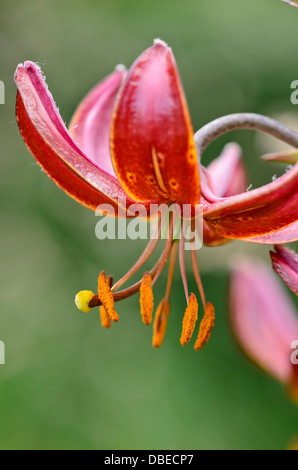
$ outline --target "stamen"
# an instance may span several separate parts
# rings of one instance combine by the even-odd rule
[[[152,343],[153,347],[157,348],[160,347],[163,341],[166,331],[167,326],[167,322],[170,310],[170,305],[167,299],[163,299],[160,303],[156,312],[154,320],[153,331],[153,338]]]
[[[102,304],[99,308],[100,314],[101,323],[102,327],[109,329],[111,325],[111,320],[104,306]],[[113,276],[109,275],[107,279],[107,280],[109,284],[110,288],[112,288],[113,282]]]
[[[140,281],[139,281],[133,285],[121,291],[116,293],[113,295],[114,299],[114,303],[125,299],[130,297],[138,292],[139,292],[142,281],[141,279]],[[89,305],[89,307],[92,308],[100,306],[103,304],[99,296],[95,296],[90,300]],[[162,261],[163,253],[153,268],[149,271],[151,276],[151,279],[156,274]]]
[[[141,313],[144,324],[149,325],[151,325],[150,324],[152,320],[153,304],[152,280],[151,276],[149,272],[145,272],[143,276],[142,282],[140,288],[140,299]]]
[[[117,322],[119,319],[119,317],[114,308],[114,300],[112,290],[111,292],[110,282],[106,277],[106,276],[103,270],[99,275],[98,282],[98,296],[108,315],[113,322]]]
[[[142,267],[149,258],[155,249],[159,241],[161,234],[161,218],[159,215],[158,227],[156,231],[146,247],[144,251],[140,257],[130,270],[118,281],[114,285],[112,288],[112,291],[115,292],[137,271]]]
[[[185,265],[185,250],[184,252],[185,244],[184,225],[182,222],[181,233],[181,237],[179,247],[179,258],[180,270],[184,288],[187,304],[189,301],[189,297],[187,279]]]
[[[171,290],[173,279],[178,246],[178,242],[175,242],[172,247],[171,252],[169,264],[169,268],[167,284],[165,296],[159,305],[155,315],[153,329],[153,336],[152,345],[156,348],[160,347],[163,341],[166,332],[167,324],[168,319],[170,311],[170,307],[169,298]]]
[[[172,246],[169,264],[168,278],[165,296],[165,300],[169,301],[169,298],[173,281],[173,278],[175,269],[176,259],[178,247],[178,243],[174,242]]]
[[[173,243],[174,222],[174,215],[172,211],[170,215],[169,225],[168,236],[166,241],[164,250],[162,255],[161,258],[159,267],[154,277],[152,282],[152,286],[154,285],[162,271],[165,265],[170,254]]]
[[[198,351],[199,350],[207,343],[210,337],[212,329],[213,329],[215,321],[215,312],[212,303],[208,302],[206,306],[204,316],[201,322],[198,337],[195,344],[194,349]]]
[[[192,293],[189,298],[189,302],[185,312],[183,321],[182,332],[180,340],[182,346],[186,345],[188,343],[192,336],[198,316],[198,303],[195,295]]]
[[[91,291],[85,290],[78,293],[75,298],[75,302],[78,309],[85,313],[88,313],[91,309],[92,307],[89,306],[90,301],[95,297],[94,293]]]
[[[206,300],[204,291],[198,266],[197,259],[197,255],[195,250],[191,250],[191,258],[193,270],[198,289],[199,289],[199,291],[204,308],[205,311],[206,309]]]
[[[102,327],[106,328],[110,328],[111,324],[111,320],[104,306],[100,306],[99,308],[100,312],[101,323]]]

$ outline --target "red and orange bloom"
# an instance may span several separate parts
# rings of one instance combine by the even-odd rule
[[[186,100],[172,51],[162,40],[157,41],[137,59],[128,72],[121,66],[92,90],[78,107],[68,130],[65,126],[38,66],[30,61],[18,67],[15,78],[18,89],[16,113],[21,135],[35,158],[57,185],[83,205],[93,210],[103,204],[111,209],[110,215],[131,217],[130,207],[141,203],[147,210],[154,205],[190,205],[192,219],[204,215],[204,243],[210,246],[222,244],[234,239],[267,244],[279,244],[297,240],[298,200],[298,164],[277,180],[259,189],[247,192],[247,180],[239,147],[234,143],[225,148],[222,155],[206,169],[200,163],[200,157],[207,145],[216,137],[235,128],[253,128],[268,132],[298,148],[298,135],[271,119],[255,115],[231,115],[208,124],[194,136]],[[76,299],[78,307],[87,312],[92,308],[101,306],[101,317],[104,325],[109,326],[108,318],[114,322],[117,318],[114,303],[140,291],[140,298],[143,321],[147,324],[151,323],[153,307],[152,289],[169,258],[168,282],[165,296],[158,308],[154,323],[153,345],[160,346],[163,339],[169,314],[169,298],[178,247],[174,235],[175,216],[171,213],[167,239],[161,258],[138,283],[120,291],[120,287],[147,261],[155,248],[162,231],[159,224],[157,237],[151,240],[141,257],[122,279],[111,286],[111,279],[101,273],[97,296],[88,290],[79,293]],[[198,303],[194,294],[189,295],[184,262],[185,238],[182,231],[179,250],[179,261],[187,303],[182,328],[181,343],[186,344],[191,338],[198,314]],[[206,302],[197,263],[196,251],[191,249],[191,258],[195,277],[205,311],[195,348],[199,349],[209,338],[214,322],[214,310],[211,304]]]
[[[298,404],[298,319],[296,310],[285,290],[269,267],[262,261],[243,258],[236,261],[232,268],[230,287],[230,314],[232,329],[239,344],[248,356],[264,370],[285,385],[291,399]]]

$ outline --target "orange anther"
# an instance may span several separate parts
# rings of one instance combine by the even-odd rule
[[[198,337],[195,344],[194,349],[196,350],[200,350],[208,341],[210,337],[212,329],[213,329],[215,321],[215,311],[213,306],[210,302],[206,305],[204,317],[201,322]]]
[[[146,272],[143,276],[142,282],[140,288],[140,301],[141,313],[143,321],[146,325],[148,325],[152,322],[153,304],[152,280],[150,273]]]
[[[183,321],[182,332],[180,340],[182,346],[186,345],[188,343],[192,336],[198,316],[198,303],[195,295],[192,293],[189,298],[188,306],[187,307],[184,316]]]
[[[110,328],[111,324],[111,320],[104,306],[100,306],[99,308],[100,312],[101,323],[102,327],[106,328]]]
[[[167,322],[170,310],[170,306],[169,302],[165,299],[163,299],[160,303],[157,309],[154,320],[153,331],[153,336],[152,345],[156,348],[160,347],[163,341],[166,331],[167,326]]]
[[[106,278],[104,271],[102,271],[99,276],[98,281],[98,295],[101,302],[106,312],[109,317],[113,322],[117,322],[119,319],[119,317],[114,308],[114,300],[110,285],[110,280]]]

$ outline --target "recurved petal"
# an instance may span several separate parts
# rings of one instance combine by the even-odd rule
[[[293,168],[278,179],[266,185],[254,190],[234,196],[222,199],[219,198],[210,202],[205,202],[204,212],[204,216],[210,228],[220,235],[230,238],[236,238],[241,239],[254,238],[273,233],[278,232],[295,223],[298,221],[298,163]]]
[[[289,226],[276,232],[271,233],[258,237],[253,238],[243,239],[245,241],[262,244],[271,244],[269,245],[278,244],[282,244],[294,242],[298,240],[298,221]]]
[[[204,192],[210,195],[212,193],[218,197],[229,197],[241,193],[247,189],[247,175],[242,156],[242,149],[237,143],[229,143],[224,148],[220,156],[212,161],[210,165],[206,168],[201,166],[201,184],[204,189]],[[205,246],[217,246],[228,243],[232,240],[230,239],[219,235],[210,228],[204,220],[203,233],[203,241]]]
[[[275,252],[271,251],[270,254],[274,269],[280,276],[291,290],[298,296],[298,254],[291,250],[285,247],[278,245],[274,245]]]
[[[76,110],[69,126],[69,131],[75,141],[88,157],[94,162],[112,174],[114,174],[114,172],[110,156],[109,142],[110,138],[110,131],[113,111],[117,94],[124,78],[126,74],[126,70],[124,66],[118,66],[114,72],[101,82],[85,97]]]
[[[213,160],[207,169],[213,181],[217,196],[222,197],[229,197],[246,191],[248,185],[247,182],[247,175],[242,156],[242,148],[236,143],[229,143],[224,147],[223,151],[219,157]]]
[[[235,261],[232,269],[230,287],[230,311],[232,328],[237,340],[250,358],[280,381],[286,384],[292,382],[293,366],[291,362],[292,344],[298,337],[298,319],[295,309],[278,280],[269,267],[259,260],[249,260],[245,258]]]
[[[110,203],[117,213],[118,208],[117,203],[118,198],[125,198],[126,195],[116,178],[94,163],[88,158],[73,140],[65,126],[38,66],[31,62],[26,62],[17,68],[15,79],[18,89],[17,104],[16,109],[17,119],[21,134],[30,151],[52,180],[67,193],[82,204],[94,210],[100,203]],[[128,197],[127,204],[134,202]]]
[[[228,243],[232,241],[232,240],[228,238],[222,237],[208,227],[208,225],[205,220],[204,222],[203,220],[203,241],[204,245],[209,247],[220,246]]]
[[[163,41],[156,40],[154,46],[148,49],[138,58],[129,71],[122,88],[113,119],[111,137],[111,152],[114,169],[123,187],[130,196],[139,200],[161,198],[165,201],[170,201],[189,204],[199,202],[199,177],[198,160],[194,142],[192,126],[185,97],[172,51]]]

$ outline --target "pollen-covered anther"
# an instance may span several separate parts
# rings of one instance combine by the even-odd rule
[[[213,329],[215,322],[215,311],[213,306],[210,302],[206,305],[204,317],[201,322],[198,337],[195,344],[194,349],[198,351],[199,350],[207,343],[210,337],[212,329]]]
[[[143,276],[142,282],[140,288],[140,303],[142,320],[146,325],[150,325],[151,321],[152,321],[153,305],[152,279],[149,272],[145,272]]]
[[[92,291],[84,290],[85,291],[81,291],[76,295],[75,299],[75,303],[78,309],[85,313],[88,313],[91,309],[89,306],[89,304],[91,300],[95,295]]]
[[[154,320],[152,345],[156,348],[160,347],[163,341],[166,331],[168,318],[170,310],[170,305],[168,300],[164,299],[160,302],[160,303],[157,309]]]
[[[184,315],[182,328],[182,332],[180,340],[182,346],[186,345],[188,343],[192,336],[198,316],[198,303],[195,295],[192,293],[189,298],[188,306],[187,307]]]
[[[107,278],[104,272],[105,271],[102,271],[99,276],[98,281],[98,296],[108,316],[113,322],[117,322],[119,319],[119,317],[114,308],[114,299],[112,291],[111,292],[110,282]]]
[[[103,328],[110,328],[111,324],[111,320],[104,306],[103,305],[99,307],[100,313],[101,324]]]

